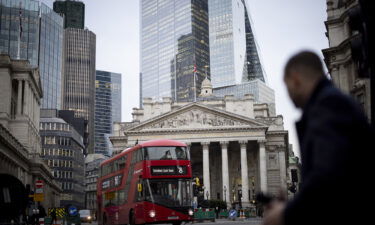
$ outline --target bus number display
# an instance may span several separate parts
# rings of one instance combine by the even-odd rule
[[[152,166],[151,169],[151,174],[154,175],[183,175],[187,174],[187,171],[186,166]]]

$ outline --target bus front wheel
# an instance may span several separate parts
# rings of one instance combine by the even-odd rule
[[[173,222],[172,225],[181,225],[182,222],[180,221],[175,221],[177,222]]]

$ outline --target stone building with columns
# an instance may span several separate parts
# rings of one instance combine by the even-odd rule
[[[351,30],[349,24],[349,11],[358,6],[358,0],[326,0],[327,4],[327,20],[325,23],[327,31],[326,33],[329,43],[329,48],[323,49],[324,61],[335,85],[341,90],[355,98],[362,107],[370,122],[371,120],[371,115],[375,114],[371,111],[373,107],[371,105],[371,84],[369,77],[361,77],[358,71],[356,63],[353,60],[351,46],[351,41],[358,37],[359,33]]]
[[[51,172],[48,166],[44,163],[40,157],[41,147],[39,132],[39,117],[42,94],[41,83],[38,69],[30,65],[27,60],[12,60],[8,55],[0,54],[0,152],[0,176],[1,182],[10,177],[13,180],[25,187],[30,187],[30,190],[35,190],[35,184],[37,180],[42,180],[44,184],[43,191],[44,198],[41,203],[46,208],[59,206],[61,188],[54,180]],[[20,196],[23,193],[16,193]]]
[[[239,99],[229,95],[222,98],[213,96],[211,82],[206,78],[202,84],[201,95],[196,102],[174,102],[169,98],[165,98],[160,102],[156,102],[149,99],[144,99],[142,109],[133,108],[133,122],[114,123],[114,136],[110,137],[114,147],[114,153],[119,152],[126,148],[148,140],[161,139],[179,140],[188,144],[190,148],[193,176],[201,178],[204,188],[204,197],[210,199],[220,199],[230,203],[238,202],[239,190],[243,191],[241,201],[244,207],[255,198],[255,193],[261,191],[276,194],[282,189],[286,191],[287,187],[288,139],[288,133],[283,126],[283,117],[279,115],[274,117],[269,116],[269,109],[267,104],[255,104],[253,96],[248,94]]]

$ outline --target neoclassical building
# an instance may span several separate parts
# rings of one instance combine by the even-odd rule
[[[229,96],[222,98],[212,96],[212,86],[207,77],[202,84],[201,95],[196,102],[174,102],[169,98],[165,98],[160,102],[144,99],[142,109],[133,108],[133,122],[114,123],[114,135],[110,138],[114,146],[114,152],[118,152],[137,143],[155,139],[170,139],[182,141],[189,145],[192,164],[193,176],[201,178],[204,188],[204,197],[210,199],[219,199],[224,200],[228,203],[238,202],[239,190],[243,191],[241,201],[244,206],[255,198],[255,193],[261,191],[277,194],[281,188],[286,191],[288,148],[288,132],[283,128],[283,116],[270,117],[268,104],[255,104],[253,96],[248,94],[240,99]]]
[[[41,145],[39,131],[40,111],[41,99],[43,95],[39,71],[36,67],[30,65],[27,60],[14,60],[5,54],[0,54],[0,153],[0,178],[3,186],[5,183],[5,179],[11,178],[14,182],[12,184],[18,183],[25,187],[24,192],[29,191],[26,196],[36,190],[35,182],[40,180],[44,183],[43,188],[43,198],[39,204],[43,204],[45,208],[55,207],[59,206],[61,188],[54,180],[53,176],[49,168],[42,160],[40,156],[41,150]],[[20,197],[24,193],[16,193]],[[31,207],[37,207],[33,204]]]
[[[358,0],[327,0],[327,20],[325,23],[327,31],[326,35],[329,41],[329,48],[324,49],[322,50],[327,67],[334,83],[337,87],[346,93],[351,95],[359,102],[368,118],[371,122],[372,109],[371,102],[371,91],[370,78],[366,77],[361,77],[358,72],[357,65],[353,60],[351,46],[351,41],[358,37],[359,33],[352,31],[349,25],[349,11],[358,6]]]

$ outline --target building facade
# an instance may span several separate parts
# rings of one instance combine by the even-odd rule
[[[85,161],[85,198],[86,200],[85,209],[89,209],[93,212],[97,212],[97,195],[96,191],[97,189],[97,185],[96,183],[99,176],[99,169],[100,163],[106,159],[107,159],[107,157],[101,154],[90,154],[86,156]]]
[[[55,207],[59,207],[61,189],[54,179],[49,167],[44,163],[40,157],[41,151],[41,139],[39,135],[39,118],[41,99],[43,95],[41,85],[39,71],[26,60],[13,60],[6,54],[0,54],[0,92],[1,94],[0,105],[0,176],[4,186],[5,177],[13,177],[25,188],[24,193],[20,192],[16,193],[17,196],[27,196],[36,190],[35,182],[40,179],[44,183],[43,190],[42,203],[45,208]],[[28,208],[36,208],[36,204],[30,204]],[[25,187],[29,187],[28,194]]]
[[[85,19],[85,6],[83,2],[74,0],[68,0],[64,1],[58,0],[53,3],[53,9],[55,12],[60,13],[65,15],[64,20],[64,28],[71,28],[84,29]]]
[[[249,11],[245,0],[208,0],[209,18],[210,59],[211,74],[212,74],[211,80],[214,88],[219,87],[238,84],[242,82],[250,81],[255,79],[259,79],[265,82],[265,77],[259,57],[256,43],[251,25]]]
[[[254,80],[235,85],[232,85],[215,88],[212,90],[215,96],[223,97],[226,95],[233,95],[237,98],[241,98],[246,94],[253,94],[255,103],[264,103],[268,104],[270,116],[276,116],[275,97],[274,90],[267,85],[262,81],[258,79],[254,79]]]
[[[75,111],[75,116],[85,118],[88,122],[87,132],[89,136],[88,139],[88,144],[86,152],[91,154],[94,150],[94,122],[95,92],[95,70],[96,48],[96,35],[88,29],[84,29],[66,28],[64,31],[64,58],[65,62],[64,69],[63,100],[63,109]]]
[[[162,97],[170,97],[176,101],[193,101],[198,94],[199,87],[205,76],[210,77],[209,58],[208,14],[208,9],[207,0],[182,1],[166,0],[162,1],[158,0],[142,0],[140,3],[141,14],[140,45],[140,62],[141,66],[140,81],[140,90],[142,98],[162,99]],[[140,99],[141,104],[143,99]]]
[[[16,0],[10,1],[2,0],[0,7],[0,18],[1,24],[0,28],[1,32],[0,41],[0,52],[7,53],[13,58],[28,59],[32,65],[39,67],[44,94],[41,107],[44,108],[54,108],[61,109],[61,103],[62,74],[63,60],[62,56],[63,52],[63,17],[54,12],[46,5],[33,0]]]
[[[63,26],[64,24],[63,17],[56,13],[50,8],[41,2],[40,9],[40,35],[39,58],[39,68],[42,78],[42,84],[44,95],[42,102],[42,108],[49,108],[61,109],[62,92],[63,70],[63,41],[64,31]]]
[[[255,193],[261,191],[277,194],[280,189],[287,191],[287,182],[288,136],[288,132],[284,130],[282,116],[269,116],[267,104],[256,104],[252,95],[247,94],[242,99],[237,99],[232,96],[226,96],[222,98],[212,96],[208,79],[202,82],[204,87],[200,100],[196,102],[173,102],[171,98],[166,97],[160,102],[153,101],[149,98],[144,100],[142,109],[133,109],[133,123],[115,123],[114,134],[111,139],[116,152],[120,152],[128,147],[148,140],[163,139],[179,140],[188,144],[190,149],[193,176],[201,179],[204,186],[204,199],[220,199],[226,201],[228,205],[239,201],[239,191],[242,191],[241,201],[243,206],[248,206],[255,198]]]
[[[52,109],[41,110],[40,127],[40,132],[42,147],[41,155],[43,159],[51,169],[55,180],[60,184],[63,191],[60,202],[60,206],[65,207],[63,206],[74,205],[80,208],[84,208],[84,157],[83,153],[84,147],[82,135],[75,130],[73,126],[58,116],[58,110]]]
[[[325,22],[327,30],[327,35],[329,42],[329,48],[323,50],[324,59],[330,74],[335,85],[344,92],[351,95],[359,102],[370,121],[371,121],[371,91],[370,78],[360,77],[358,73],[357,67],[352,58],[351,45],[350,41],[359,35],[349,29],[349,16],[348,11],[358,5],[358,0],[327,0],[327,21]]]
[[[109,140],[109,136],[112,132],[113,121],[121,122],[121,74],[104,71],[96,70],[95,93],[95,148],[93,152],[110,156],[112,151],[112,147]]]

